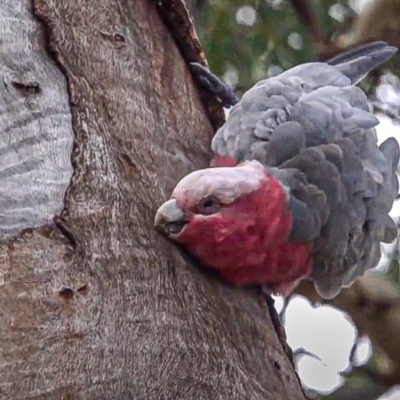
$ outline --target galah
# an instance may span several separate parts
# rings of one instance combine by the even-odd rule
[[[379,121],[370,111],[366,95],[356,85],[372,70],[392,57],[398,49],[383,42],[375,42],[346,52],[327,62],[313,62],[296,66],[279,75],[259,82],[249,89],[231,110],[226,122],[217,132],[212,141],[213,160],[212,167],[192,172],[178,182],[170,199],[160,206],[155,217],[155,228],[182,245],[206,267],[215,269],[223,279],[236,286],[261,285],[271,293],[287,295],[304,278],[312,280],[318,293],[324,298],[334,298],[343,287],[349,286],[366,271],[376,266],[380,258],[380,242],[392,242],[397,237],[397,226],[388,214],[398,193],[398,182],[395,172],[399,159],[399,144],[394,138],[389,138],[378,147],[376,129]]]

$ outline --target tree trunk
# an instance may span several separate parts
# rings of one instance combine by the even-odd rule
[[[253,290],[235,290],[206,275],[185,260],[181,253],[153,231],[153,218],[158,205],[168,197],[176,181],[190,170],[208,165],[212,131],[185,63],[157,13],[155,2],[147,0],[33,0],[33,5],[27,0],[0,0],[2,72],[3,83],[0,87],[2,112],[0,143],[0,286],[0,399],[119,399],[123,400],[200,399],[304,399],[295,374],[277,339],[268,316],[264,298]]]

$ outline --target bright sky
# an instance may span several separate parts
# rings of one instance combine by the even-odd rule
[[[287,309],[285,327],[289,344],[293,350],[301,348],[319,357],[321,361],[306,355],[302,356],[297,366],[298,374],[305,385],[322,393],[329,393],[336,389],[342,382],[340,374],[349,366],[349,355],[356,336],[355,330],[350,320],[346,318],[343,313],[333,307],[325,306],[314,308],[304,298],[296,297],[290,303]],[[364,364],[372,354],[368,339],[364,338],[356,350],[356,364]],[[378,400],[400,400],[400,387],[380,398]],[[279,313],[283,304],[282,299],[276,298],[276,306]]]

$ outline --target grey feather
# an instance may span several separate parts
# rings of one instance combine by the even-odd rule
[[[363,44],[341,53],[337,55],[326,61],[327,64],[332,65],[336,65],[341,64],[347,62],[364,55],[367,54],[386,49],[388,47],[388,43],[383,41],[378,41],[370,43]]]
[[[382,43],[382,46],[377,48],[369,47],[364,47],[354,59],[336,64],[340,72],[350,78],[353,85],[355,85],[365,78],[369,72],[377,66],[389,60],[397,51],[397,47],[388,46]]]
[[[213,151],[220,155],[233,158],[241,162],[247,159],[258,159],[289,189],[291,196],[289,202],[294,218],[292,233],[290,238],[291,242],[314,241],[314,266],[310,278],[314,280],[316,288],[323,297],[330,298],[336,295],[342,287],[350,285],[367,270],[376,266],[380,255],[380,242],[390,242],[397,236],[397,227],[388,213],[398,192],[398,184],[395,172],[400,156],[399,145],[394,138],[387,139],[378,149],[375,127],[380,122],[369,110],[367,98],[361,89],[354,86],[370,71],[390,58],[398,50],[382,42],[376,42],[349,51],[325,63],[318,62],[299,65],[275,77],[261,81],[244,94],[240,102],[233,107],[225,125],[218,130],[212,142]]]

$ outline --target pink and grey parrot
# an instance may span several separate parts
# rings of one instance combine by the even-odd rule
[[[379,121],[369,110],[367,98],[363,91],[356,86],[370,71],[386,61],[396,53],[397,49],[382,42],[375,42],[346,52],[327,62],[313,62],[297,66],[275,77],[263,80],[248,90],[232,109],[225,124],[218,130],[212,141],[213,158],[212,167],[195,171],[186,176],[177,184],[170,199],[160,206],[155,217],[155,226],[171,239],[184,245],[204,266],[217,270],[220,276],[233,285],[262,285],[271,293],[288,295],[304,277],[313,280],[317,291],[323,298],[331,298],[337,295],[343,287],[349,286],[367,270],[376,266],[380,257],[380,242],[392,242],[397,236],[397,226],[388,214],[398,193],[398,182],[395,172],[399,159],[399,144],[394,138],[389,138],[378,147],[375,128]]]

